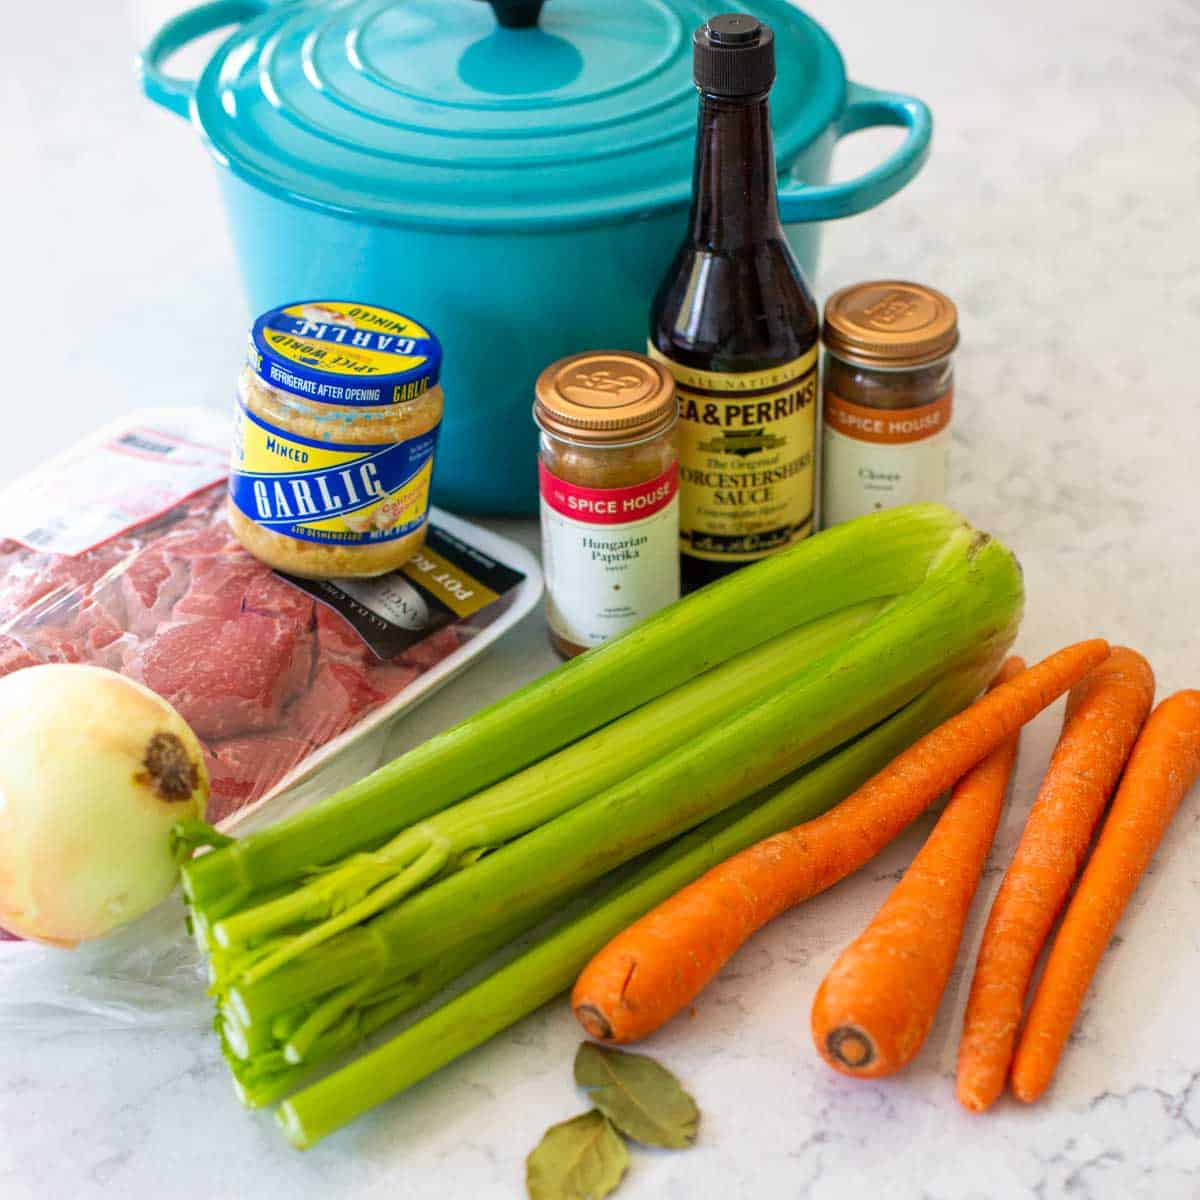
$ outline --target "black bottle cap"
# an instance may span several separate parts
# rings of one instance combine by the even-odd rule
[[[728,13],[711,18],[693,34],[695,83],[704,92],[720,96],[735,97],[760,95],[770,90],[775,78],[774,34],[769,25],[746,13]]]

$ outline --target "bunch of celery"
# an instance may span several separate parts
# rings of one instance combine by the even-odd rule
[[[643,858],[635,874],[500,971],[363,1059],[293,1097],[280,1112],[290,1138],[304,1146],[510,1023],[568,985],[587,957],[628,922],[728,853],[829,807],[932,725],[968,703],[1013,638],[1022,602],[1020,574],[1011,554],[942,507],[913,505],[841,526],[679,602],[610,644],[566,665],[304,814],[192,861],[184,871],[195,933],[208,955],[223,1044],[245,1103],[261,1106],[287,1096],[312,1068],[419,1004],[631,860]]]

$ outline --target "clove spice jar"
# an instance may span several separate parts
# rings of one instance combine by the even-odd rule
[[[957,311],[952,301],[936,289],[904,281],[879,281],[853,285],[834,293],[826,303],[822,335],[825,350],[823,366],[822,523],[826,527],[875,511],[913,502],[941,502],[945,497],[953,397],[953,352],[958,342]]]
[[[675,435],[677,408],[673,378],[662,365],[631,352],[590,352],[563,359],[544,369],[537,382],[534,418],[540,430],[539,475],[543,560],[551,642],[564,657],[571,657],[608,640],[679,597],[678,516],[679,473]]]

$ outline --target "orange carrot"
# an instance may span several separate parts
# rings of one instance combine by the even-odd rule
[[[1126,905],[1146,869],[1184,795],[1200,775],[1200,690],[1176,692],[1154,709],[1138,739],[1099,838],[1059,928],[1018,1043],[1012,1070],[1012,1088],[1017,1097],[1028,1104],[1040,1097],[1050,1083],[1094,973]]]
[[[571,996],[575,1014],[589,1034],[600,1039],[627,1042],[649,1034],[689,1003],[747,938],[778,914],[836,883],[879,852],[937,797],[1108,654],[1108,644],[1098,639],[1068,647],[991,692],[916,743],[840,804],[819,818],[765,839],[721,863],[619,934],[585,968]]]
[[[1041,951],[1085,856],[1091,837],[1124,767],[1153,701],[1154,677],[1147,660],[1133,650],[1119,647],[1072,690],[1060,738],[1010,866],[994,900],[979,951],[965,1016],[957,1069],[957,1094],[961,1105],[974,1112],[984,1111],[1004,1088],[1030,983]]]
[[[947,805],[927,841],[867,928],[843,951],[817,991],[810,1020],[816,1048],[829,1065],[845,1074],[873,1078],[892,1074],[904,1067],[920,1049],[932,1025],[958,951],[966,918],[992,843],[1017,754],[1019,734],[1013,734],[958,781]],[[1006,662],[991,687],[1010,681],[1026,667],[1019,657]]]

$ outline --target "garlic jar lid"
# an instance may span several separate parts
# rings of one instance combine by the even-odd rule
[[[884,280],[855,284],[835,292],[826,302],[822,337],[827,350],[845,360],[866,366],[897,367],[917,366],[938,360],[953,351],[958,342],[957,308],[948,297],[934,288],[902,280]]]
[[[278,306],[257,318],[250,336],[250,360],[255,371],[268,384],[322,403],[356,406],[390,406],[414,400],[438,383],[442,361],[442,346],[432,331],[409,316],[390,309],[344,300],[316,299]]]
[[[674,379],[664,366],[640,354],[623,351],[594,351],[568,357],[546,367],[537,380],[534,419],[544,431],[575,441],[598,445],[624,444],[654,436],[674,424],[677,413]]]

